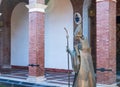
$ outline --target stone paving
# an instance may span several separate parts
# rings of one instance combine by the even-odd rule
[[[33,84],[33,85],[37,84],[41,85],[50,85],[47,87],[51,86],[52,87],[68,87],[68,74],[67,73],[63,73],[59,72],[60,73],[56,72],[47,72],[49,71],[45,72],[45,76],[46,80],[42,82],[38,83],[34,83],[30,82],[28,82]],[[9,80],[13,82],[19,81],[18,82],[18,83],[23,82],[28,83],[27,79],[28,77],[28,70],[26,70],[20,69],[22,70],[16,69],[5,69],[1,70],[0,68],[1,75],[0,73],[0,79],[8,80],[6,81],[9,82]],[[115,84],[111,85],[109,85],[97,84],[97,87],[117,87]],[[74,78],[74,74],[72,72],[70,75],[70,83],[71,87],[72,87],[72,83]],[[25,86],[28,87],[34,87],[32,86]],[[16,83],[11,83],[14,84]],[[36,87],[38,86],[33,86]],[[40,85],[39,87],[41,87]],[[42,86],[44,87],[46,86]]]

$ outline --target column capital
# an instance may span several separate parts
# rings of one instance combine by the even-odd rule
[[[2,14],[3,13],[0,13],[0,17]]]
[[[47,9],[47,5],[37,3],[33,3],[33,4],[26,5],[26,6],[29,10],[29,12],[43,12],[44,14],[46,7]]]
[[[98,2],[109,1],[117,2],[117,0],[96,0],[96,2]]]

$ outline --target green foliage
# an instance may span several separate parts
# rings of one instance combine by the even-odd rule
[[[45,0],[45,4],[47,5],[49,1],[50,0]]]
[[[7,86],[1,85],[0,86],[1,87],[5,87]]]

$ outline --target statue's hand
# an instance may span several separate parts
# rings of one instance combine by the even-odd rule
[[[68,46],[67,45],[66,50],[69,54],[70,52],[70,50]]]

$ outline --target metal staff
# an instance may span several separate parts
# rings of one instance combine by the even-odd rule
[[[67,53],[68,61],[68,87],[70,87],[70,74],[69,61],[69,53]],[[67,45],[67,50],[69,47],[69,37],[68,30],[65,28],[64,28],[66,32]]]

